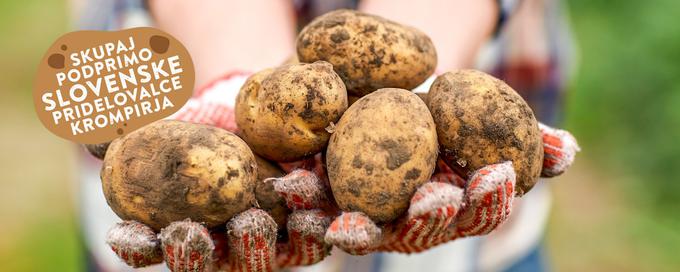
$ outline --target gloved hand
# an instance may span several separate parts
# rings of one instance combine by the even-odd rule
[[[343,212],[333,220],[325,236],[325,242],[334,245],[351,254],[361,255],[377,251],[391,251],[405,253],[421,252],[439,244],[459,238],[486,234],[495,229],[507,219],[512,209],[512,204],[515,194],[515,175],[511,162],[505,162],[484,167],[478,170],[467,180],[460,177],[440,160],[430,182],[421,186],[413,196],[407,213],[392,223],[381,226],[377,225],[361,212]],[[296,170],[287,176],[273,180],[275,188],[286,200],[289,207],[295,209],[322,210],[327,217],[338,213],[338,209],[334,206],[327,181],[317,175],[324,177],[325,173],[319,165],[306,166],[317,171]],[[544,145],[543,177],[551,177],[561,174],[571,165],[578,147],[575,140],[568,132],[551,128],[540,124]]]
[[[162,229],[158,235],[150,227],[135,221],[124,221],[115,225],[107,235],[107,242],[118,256],[129,265],[133,267],[142,267],[163,262],[164,260],[171,271],[202,271],[228,268],[232,271],[263,271],[256,267],[272,267],[273,254],[276,238],[276,224],[271,217],[261,210],[252,208],[233,217],[226,225],[226,232],[209,230],[199,223],[188,220],[175,222]]]
[[[329,225],[331,218],[315,211],[295,210],[289,216],[285,230],[277,230],[277,225],[269,214],[257,208],[252,208],[235,216],[221,229],[208,229],[199,223],[188,220],[171,223],[156,234],[150,227],[135,221],[124,221],[115,225],[107,234],[107,242],[118,256],[129,265],[133,267],[143,267],[165,261],[171,271],[274,271],[287,266],[310,265],[323,259],[329,253],[331,246],[323,242],[325,232]],[[170,118],[185,121],[210,125],[234,132],[236,128],[233,109],[234,97],[249,74],[243,73],[232,73],[197,91],[187,104]],[[283,233],[284,238],[278,239],[279,233]]]
[[[419,252],[441,243],[461,237],[485,234],[496,228],[509,215],[514,194],[514,173],[509,162],[484,167],[471,176],[469,182],[458,176],[443,163],[439,163],[430,183],[421,186],[412,199],[408,213],[393,223],[378,227],[363,214],[354,212],[342,213],[334,206],[321,156],[317,155],[313,160],[281,165],[285,169],[304,168],[315,171],[295,170],[283,178],[269,180],[294,212],[289,215],[286,229],[287,239],[277,239],[277,227],[270,215],[260,209],[251,209],[232,218],[224,230],[208,230],[198,223],[186,221],[172,223],[158,234],[140,223],[128,221],[118,224],[108,234],[108,244],[130,266],[139,267],[165,261],[172,271],[228,270],[233,271],[270,271],[289,266],[309,265],[320,261],[330,252],[331,244],[353,254],[366,254],[374,251]],[[170,118],[216,126],[231,131],[236,131],[233,110],[234,97],[247,77],[246,73],[234,73],[196,91],[195,97]],[[577,147],[576,143],[568,133],[541,125],[545,147],[544,176],[557,176],[570,165]]]

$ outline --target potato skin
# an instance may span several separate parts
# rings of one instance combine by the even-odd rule
[[[295,161],[317,153],[324,149],[327,144],[330,135],[325,129],[332,122],[336,122],[347,108],[347,95],[344,83],[334,71],[329,63],[320,61],[309,64],[299,64],[285,65],[273,70],[266,70],[252,76],[246,82],[238,94],[235,108],[237,125],[240,129],[240,135],[249,145],[255,153],[266,159],[281,162]]]
[[[541,172],[543,157],[543,146],[538,124],[530,107],[512,88],[502,81],[482,72],[474,70],[461,70],[454,72],[449,72],[439,76],[434,82],[429,91],[429,107],[437,126],[438,137],[443,156],[448,165],[464,174],[469,174],[473,171],[490,164],[511,160],[517,175],[516,192],[520,196],[529,191],[537,181]]]
[[[381,88],[400,88],[411,90],[425,81],[435,70],[437,63],[437,57],[435,49],[429,37],[417,29],[399,24],[395,22],[376,16],[350,10],[337,10],[321,16],[314,20],[301,31],[297,39],[297,48],[298,58],[303,62],[310,62],[321,60],[330,62],[335,70],[345,83],[349,93],[358,96],[362,96]]]
[[[403,89],[386,88],[377,91],[363,97],[354,103],[343,115],[331,137],[327,151],[327,166],[332,192],[340,208],[346,211],[361,211],[375,221],[380,223],[392,221],[407,211],[411,198],[419,186],[428,181],[434,169],[438,153],[437,135],[434,122],[425,104],[415,94]]]
[[[270,214],[279,227],[279,229],[285,228],[288,214],[290,213],[285,201],[275,190],[272,182],[263,182],[268,178],[276,178],[284,176],[286,174],[278,166],[256,155],[255,156],[256,162],[258,166],[257,180],[255,188],[255,196],[259,205],[259,207]]]
[[[107,151],[101,173],[103,191],[109,205],[118,216],[126,220],[136,220],[158,230],[172,222],[189,218],[195,221],[204,222],[209,228],[224,224],[234,215],[251,207],[255,200],[254,193],[257,176],[257,167],[254,155],[241,139],[229,132],[215,127],[178,121],[162,120],[148,125],[112,142]]]

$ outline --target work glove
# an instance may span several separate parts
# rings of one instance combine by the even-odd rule
[[[331,218],[312,211],[294,211],[287,217],[287,225],[279,229],[273,218],[262,209],[252,208],[235,216],[221,228],[208,229],[199,222],[193,222],[188,219],[183,221],[173,222],[157,233],[150,227],[135,221],[124,221],[113,226],[107,234],[107,242],[112,249],[124,262],[133,267],[142,267],[160,263],[164,261],[171,271],[275,271],[288,266],[310,265],[323,259],[329,253],[331,246],[323,242],[324,234],[330,223]],[[168,119],[172,119],[215,126],[233,132],[237,130],[234,116],[233,103],[240,87],[245,82],[248,73],[238,73],[229,74],[197,90],[187,104]],[[88,149],[98,157],[103,158],[107,145],[88,145]]]
[[[407,213],[393,222],[382,225],[375,224],[365,215],[359,212],[341,212],[335,204],[329,185],[322,154],[318,154],[312,158],[300,162],[280,164],[289,174],[283,177],[267,179],[291,210],[285,228],[279,230],[272,217],[262,210],[254,208],[237,215],[228,222],[224,229],[208,230],[198,222],[184,221],[172,223],[158,233],[138,222],[124,221],[111,229],[107,241],[120,258],[133,267],[140,267],[165,261],[171,271],[195,271],[216,270],[239,271],[274,271],[280,268],[314,264],[326,257],[333,245],[351,254],[360,255],[378,251],[410,253],[421,252],[439,244],[463,237],[487,234],[504,222],[510,214],[515,193],[515,174],[511,162],[488,165],[478,170],[467,179],[462,178],[440,160],[429,182],[421,186],[413,196]],[[236,132],[233,104],[239,88],[247,78],[247,73],[232,73],[198,90],[182,109],[169,118],[210,125]],[[541,124],[545,152],[542,176],[551,177],[561,174],[571,165],[578,147],[575,140],[568,132],[551,128]]]
[[[322,167],[318,165],[307,166],[308,170],[299,169],[281,178],[273,179],[275,190],[282,195],[291,209],[317,211],[321,212],[327,216],[335,216],[325,235],[324,241],[354,255],[362,255],[374,252],[389,252],[412,253],[421,252],[440,244],[460,238],[488,234],[502,224],[510,215],[515,194],[515,172],[510,161],[486,166],[474,172],[468,179],[464,179],[445,164],[442,160],[438,160],[436,169],[429,182],[420,187],[411,199],[407,213],[391,223],[380,225],[376,224],[367,216],[360,212],[340,212],[333,202],[327,180]],[[573,162],[575,154],[579,149],[575,140],[568,132],[539,124],[544,145],[543,177],[552,177],[562,174]]]

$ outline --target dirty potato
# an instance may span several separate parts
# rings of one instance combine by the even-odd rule
[[[148,225],[157,231],[171,222],[189,218],[194,221],[203,222],[210,228],[226,223],[232,216],[251,207],[255,203],[254,192],[257,175],[255,158],[245,142],[231,133],[221,129],[203,125],[174,121],[165,120],[152,123],[112,142],[107,151],[101,173],[103,191],[108,203],[115,213],[125,220],[135,220]]]
[[[473,70],[462,70],[443,74],[435,80],[429,92],[429,107],[437,127],[438,137],[443,157],[450,166],[465,175],[486,165],[511,160],[517,175],[517,194],[522,195],[530,190],[537,181],[541,172],[543,157],[543,147],[538,124],[531,109],[526,103],[512,88],[502,81],[482,72]]]
[[[377,222],[388,222],[403,214],[408,208],[410,199],[421,184],[427,182],[434,169],[438,153],[437,137],[434,122],[427,107],[417,95],[403,89],[385,88],[365,96],[354,103],[343,115],[332,134],[327,151],[327,167],[333,194],[340,208],[346,211],[361,211]]]
[[[280,162],[287,162],[299,160],[307,156],[315,154],[324,149],[330,136],[326,129],[332,122],[336,122],[347,108],[347,95],[344,83],[327,62],[320,61],[309,64],[295,64],[282,66],[276,69],[263,71],[254,75],[248,79],[238,94],[235,108],[237,125],[240,129],[240,135],[249,145],[255,153],[269,160]]]
[[[301,31],[297,39],[297,48],[298,58],[303,62],[311,62],[319,60],[329,61],[345,83],[349,93],[358,96],[362,96],[381,88],[393,87],[410,90],[421,84],[434,72],[437,62],[437,57],[435,49],[429,37],[417,29],[399,24],[395,22],[376,16],[350,10],[337,10],[321,16],[314,20]]]
[[[274,189],[273,183],[269,181],[265,182],[266,179],[271,178],[276,178],[284,176],[286,174],[278,166],[256,155],[255,156],[258,170],[257,175],[257,180],[255,188],[255,196],[259,205],[259,207],[271,215],[279,227],[280,229],[286,227],[286,220],[290,211],[287,206],[285,201]]]

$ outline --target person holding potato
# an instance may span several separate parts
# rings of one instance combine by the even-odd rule
[[[196,90],[192,99],[172,118],[186,121],[211,125],[233,131],[237,130],[234,108],[239,90],[253,72],[276,66],[286,61],[295,50],[295,12],[314,10],[312,1],[296,1],[298,10],[293,3],[284,1],[237,1],[231,2],[209,1],[200,2],[168,1],[148,1],[148,9],[157,27],[168,32],[183,42],[191,54],[196,66]],[[420,29],[432,39],[432,43],[437,50],[436,66],[430,67],[436,74],[474,66],[476,53],[501,27],[513,10],[513,1],[422,1],[415,5],[410,1],[363,0],[358,5],[357,9]],[[406,271],[414,266],[426,264],[433,265],[435,269],[446,271],[481,269],[474,256],[474,252],[486,239],[477,238],[472,240],[467,239],[457,243],[451,243],[411,256],[378,253],[364,257],[356,257],[331,255],[330,260],[305,269],[326,271],[333,266],[336,270],[383,271]],[[309,265],[321,261],[327,253],[308,259],[302,258],[298,261],[291,261],[298,256],[279,257],[286,266]],[[341,1],[329,1],[337,4],[323,3],[335,7],[349,7]],[[346,84],[349,72],[344,73],[335,69]],[[455,266],[451,266],[451,258],[461,259]],[[422,88],[428,89],[432,81],[427,81]],[[322,238],[311,244],[325,243]],[[545,189],[539,189],[538,194],[545,194]],[[517,222],[508,227],[518,228]],[[507,209],[508,202],[501,205]],[[358,90],[368,90],[360,88],[351,88]],[[336,38],[343,39],[342,34]]]

